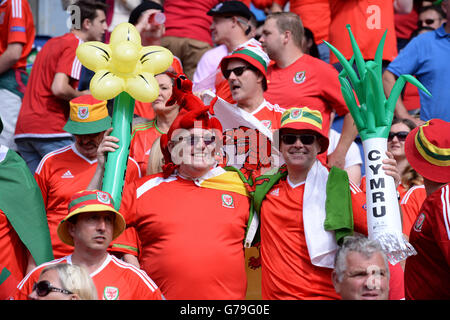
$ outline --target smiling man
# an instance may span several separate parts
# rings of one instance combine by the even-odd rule
[[[145,272],[109,254],[107,249],[112,240],[116,239],[125,229],[125,221],[121,214],[114,209],[114,201],[109,193],[97,190],[82,191],[74,194],[71,198],[68,207],[68,214],[60,223],[57,230],[58,235],[62,241],[73,248],[71,255],[45,263],[32,270],[20,283],[13,299],[25,300],[33,290],[33,284],[37,282],[42,271],[46,266],[62,263],[74,264],[84,267],[90,274],[97,289],[99,299],[108,300],[159,300],[163,299],[159,288]]]
[[[111,127],[111,118],[108,114],[105,101],[100,101],[90,95],[86,95],[70,100],[70,117],[63,129],[75,136],[75,143],[57,150],[48,154],[43,158],[35,172],[35,178],[43,196],[52,242],[54,257],[59,258],[70,254],[72,248],[60,241],[56,233],[59,222],[65,217],[69,200],[72,194],[81,190],[86,189],[97,167],[97,149],[104,136],[105,131]],[[126,182],[139,178],[141,174],[137,163],[131,157],[126,175]]]

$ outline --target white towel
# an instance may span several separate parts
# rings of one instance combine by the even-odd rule
[[[317,159],[309,172],[306,179],[303,200],[303,216],[305,236],[308,250],[312,264],[321,267],[334,268],[334,258],[338,248],[336,241],[334,232],[324,230],[324,223],[326,216],[325,204],[326,198],[326,187],[329,171]]]

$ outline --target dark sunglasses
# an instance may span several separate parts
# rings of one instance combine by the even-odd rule
[[[224,78],[227,79],[230,77],[231,73],[233,73],[237,76],[241,76],[244,72],[245,70],[250,69],[252,69],[248,66],[241,66],[232,69],[226,70],[223,71]]]
[[[292,145],[293,144],[299,139],[303,145],[309,145],[313,144],[316,139],[316,136],[311,134],[285,134],[281,135],[281,140],[284,144],[288,145]]]
[[[73,294],[72,292],[64,289],[57,288],[52,286],[49,281],[45,280],[46,281],[41,281],[37,283],[34,283],[33,288],[33,292],[35,289],[37,294],[40,298],[41,297],[47,296],[50,292],[60,292],[66,294]]]
[[[208,137],[191,135],[189,138],[189,142],[191,146],[194,146],[198,144],[200,140],[203,140],[204,143],[207,147],[215,142],[215,136],[212,136]]]
[[[417,24],[420,29],[421,26],[422,28],[424,24],[426,25],[430,25],[434,23],[437,19],[426,19],[424,20],[419,20]]]
[[[403,131],[399,131],[401,132],[393,133],[395,132],[390,132],[388,136],[388,141],[392,141],[395,137],[399,138],[397,139],[402,142],[406,140],[406,138],[409,133],[410,132]]]

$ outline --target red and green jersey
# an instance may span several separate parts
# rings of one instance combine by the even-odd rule
[[[89,160],[80,153],[73,144],[47,154],[41,161],[35,172],[35,179],[41,191],[46,209],[54,256],[56,258],[60,258],[69,254],[73,251],[73,247],[65,244],[60,240],[57,234],[57,227],[61,220],[67,216],[68,212],[68,204],[71,196],[77,192],[86,189],[94,174],[97,166],[97,160]],[[126,171],[125,184],[140,178],[140,171],[136,162],[131,157]]]
[[[102,265],[96,270],[90,274],[97,289],[98,298],[101,300],[163,300],[162,296],[158,287],[148,275],[144,271],[113,256],[108,254]],[[66,256],[43,264],[37,267],[27,274],[19,284],[12,298],[15,300],[27,300],[32,291],[33,284],[38,281],[40,275],[43,269],[48,266],[59,263],[65,263],[72,264],[72,256]]]
[[[83,41],[70,32],[62,36],[53,38],[47,41],[36,57],[28,82],[21,109],[18,118],[16,126],[15,137],[42,138],[71,137],[71,135],[63,130],[69,116],[69,102],[55,97],[51,89],[54,78],[57,73],[65,73],[70,79],[70,84],[73,88],[77,87],[82,65],[76,56],[76,49]]]
[[[25,68],[27,57],[31,51],[35,36],[35,30],[32,12],[27,0],[0,0],[0,56],[5,52],[9,44],[14,43],[18,43],[23,44],[22,54],[20,58],[13,67],[13,69],[21,68]]]
[[[165,134],[157,127],[156,120],[152,120],[152,121],[137,125],[133,129],[130,147],[130,151],[129,156],[136,160],[139,165],[141,171],[145,176],[149,159],[151,148],[155,140],[163,134]]]
[[[341,299],[335,291],[331,279],[332,269],[313,265],[309,255],[305,237],[303,221],[303,201],[312,201],[303,199],[305,183],[294,186],[286,179],[278,182],[266,196],[261,208],[261,251],[262,273],[262,298],[280,300],[297,299]],[[353,210],[355,231],[367,234],[367,220],[365,206],[366,201],[364,192],[350,182],[351,199]]]
[[[417,251],[417,255],[411,256],[406,260],[405,273],[405,291],[406,299],[411,300],[446,300],[450,299],[450,184],[446,184],[434,192],[425,199],[410,233],[409,242]]]
[[[235,172],[226,172],[221,168],[215,168],[208,175],[218,179],[187,180],[175,174],[165,179],[160,174],[145,177],[125,187],[121,204],[120,212],[124,215],[128,225],[136,228],[141,244],[139,260],[142,268],[154,279],[167,299],[219,299],[232,300],[245,298],[247,285],[243,244],[249,213],[249,201],[247,195],[241,193],[246,190]],[[221,183],[217,180],[223,177],[232,178],[239,188],[230,190],[231,183]]]

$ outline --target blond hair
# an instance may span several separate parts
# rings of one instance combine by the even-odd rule
[[[160,137],[158,137],[154,142],[151,148],[151,150],[149,155],[149,159],[147,167],[147,172],[145,174],[150,175],[163,172],[162,167],[164,164],[164,158],[161,150],[160,143]]]

